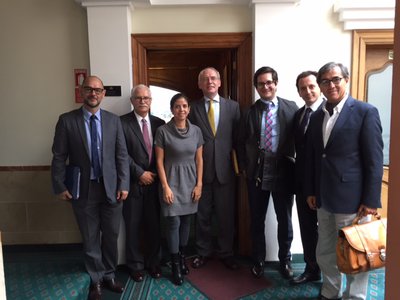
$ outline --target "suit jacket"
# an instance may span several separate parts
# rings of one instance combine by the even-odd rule
[[[130,176],[131,186],[130,193],[135,196],[139,196],[141,188],[139,181],[140,176],[146,171],[150,171],[157,174],[155,159],[155,151],[153,146],[151,163],[149,159],[142,133],[141,128],[133,111],[122,116],[121,117],[122,126],[125,136],[129,157]],[[149,115],[153,139],[154,139],[157,128],[166,123],[165,121],[152,115]]]
[[[204,98],[199,101],[192,102],[189,116],[189,120],[200,128],[202,132],[204,140],[203,151],[203,183],[212,183],[215,176],[221,184],[225,184],[229,182],[233,179],[234,173],[231,152],[236,146],[237,127],[240,119],[240,111],[238,102],[220,97],[220,110],[219,121],[215,137],[214,136],[208,120],[208,116],[205,107],[205,100]]]
[[[57,123],[52,150],[53,156],[51,169],[52,173],[52,182],[54,193],[59,194],[67,189],[64,183],[65,179],[65,164],[68,158],[69,164],[79,167],[81,172],[80,183],[80,198],[88,199],[88,194],[90,178],[91,164],[87,139],[82,108],[61,115]],[[102,142],[102,172],[105,189],[108,200],[112,203],[117,203],[116,196],[117,190],[122,190],[129,191],[129,173],[128,156],[124,136],[119,117],[105,110],[101,110]]]
[[[306,195],[316,195],[318,207],[322,207],[332,213],[338,213],[349,214],[356,213],[361,204],[374,208],[381,207],[380,199],[381,195],[381,183],[383,172],[383,151],[382,130],[378,110],[370,104],[348,97],[333,128],[325,148],[323,142],[322,128],[324,117],[324,111],[320,110],[312,114],[307,132],[306,157],[307,168],[306,173]]]
[[[276,189],[280,189],[293,190],[294,176],[294,156],[293,121],[294,115],[298,108],[295,102],[278,97],[278,115],[280,131],[278,146],[276,154],[277,158],[277,174],[275,184]],[[260,153],[260,139],[262,119],[262,115],[265,105],[261,100],[257,100],[247,111],[243,113],[240,124],[238,149],[239,163],[240,170],[245,171],[249,179],[254,179],[258,174],[258,161]]]
[[[300,121],[306,107],[305,105],[295,113],[293,125],[294,127],[295,149],[296,153],[295,168],[295,190],[296,194],[304,194],[305,175],[306,163],[306,149],[305,151],[306,143],[306,136],[304,132],[300,132]],[[325,102],[324,100],[317,109],[317,111],[321,109]]]

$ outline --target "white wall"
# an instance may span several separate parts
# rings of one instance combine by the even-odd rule
[[[0,57],[1,61],[0,76],[1,105],[0,114],[0,166],[16,166],[49,165],[51,158],[51,143],[54,133],[54,126],[59,114],[79,106],[74,99],[74,68],[89,68],[88,37],[86,21],[86,10],[72,0],[37,0],[33,1],[27,0],[14,1],[10,0],[1,0],[0,5]]]

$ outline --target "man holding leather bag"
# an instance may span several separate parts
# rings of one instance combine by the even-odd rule
[[[368,283],[368,271],[355,274],[346,274],[346,289],[342,291],[343,275],[337,267],[336,248],[339,229],[351,225],[356,216],[364,217],[370,214],[374,215],[381,206],[381,183],[383,172],[383,152],[382,129],[378,110],[370,104],[354,99],[346,92],[349,81],[349,73],[347,68],[339,63],[330,62],[324,65],[318,72],[317,81],[327,101],[322,109],[312,114],[306,135],[306,177],[305,190],[308,196],[307,201],[311,209],[317,209],[319,238],[316,252],[318,264],[322,270],[323,282],[319,299],[366,299],[366,295]]]

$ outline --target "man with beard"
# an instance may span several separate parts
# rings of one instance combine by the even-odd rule
[[[82,107],[61,115],[57,123],[52,150],[53,156],[51,169],[53,190],[61,200],[70,201],[82,236],[83,244],[85,267],[91,278],[91,283],[89,299],[101,299],[102,286],[114,292],[122,293],[124,287],[115,280],[115,271],[118,260],[117,240],[122,216],[122,202],[127,198],[129,187],[129,164],[124,135],[119,117],[99,108],[100,104],[105,95],[105,91],[102,81],[97,76],[89,76],[84,81],[80,89],[84,102]],[[77,190],[73,190],[65,183],[71,180],[68,170],[75,169],[72,180],[79,186]],[[69,165],[65,166],[68,159]]]

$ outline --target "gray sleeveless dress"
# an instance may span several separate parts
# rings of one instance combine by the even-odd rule
[[[164,149],[164,166],[168,183],[174,195],[174,203],[171,205],[167,205],[162,198],[163,196],[161,184],[160,185],[160,195],[161,211],[164,216],[176,216],[192,214],[197,212],[197,203],[193,202],[191,194],[196,184],[197,176],[195,158],[195,154],[197,150],[204,142],[200,128],[193,124],[187,121],[187,132],[181,132],[175,127],[173,119],[166,124],[158,128],[155,138],[155,145]]]

